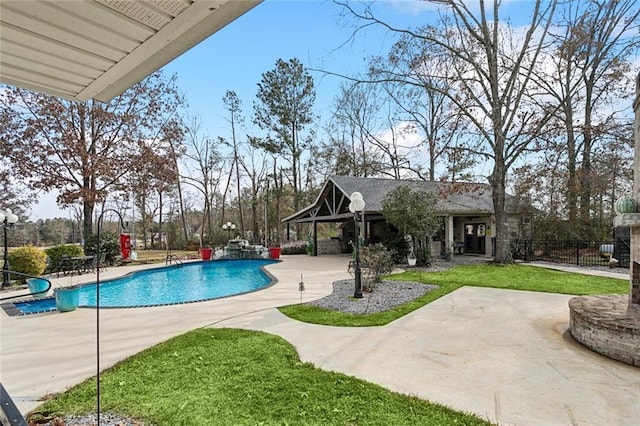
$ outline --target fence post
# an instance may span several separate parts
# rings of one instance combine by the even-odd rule
[[[580,245],[579,240],[576,240],[576,265],[579,266],[580,266],[580,262],[579,264],[580,258]]]
[[[525,262],[527,262],[529,261],[528,254],[528,241],[526,238],[524,241],[524,258]]]

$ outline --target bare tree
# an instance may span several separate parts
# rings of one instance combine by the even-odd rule
[[[456,89],[453,77],[445,77],[450,74],[450,61],[444,57],[432,56],[430,50],[431,44],[422,39],[403,34],[392,47],[387,57],[374,58],[370,67],[370,75],[374,79],[378,76],[384,78],[391,75],[402,76],[400,79],[394,78],[384,81],[382,85],[387,94],[397,106],[401,119],[410,123],[422,137],[422,144],[427,150],[427,169],[425,178],[432,181],[436,180],[436,165],[443,159],[459,160],[457,155],[447,155],[454,142],[459,142],[461,131],[465,131],[459,110],[451,100],[453,93]],[[467,168],[472,167],[474,163],[457,161],[453,167],[457,170],[463,165]],[[423,175],[422,170],[411,168],[419,175]],[[414,80],[413,84],[405,84],[408,78]],[[458,153],[461,145],[457,145]]]
[[[607,140],[606,134],[617,133],[616,128],[623,128],[629,124],[631,118],[624,118],[618,106],[621,102],[630,98],[633,92],[633,78],[631,59],[640,45],[638,30],[640,26],[640,10],[636,0],[613,0],[609,1],[579,0],[566,3],[562,9],[563,13],[554,37],[556,48],[548,60],[552,65],[553,74],[543,73],[539,76],[538,83],[560,106],[557,116],[557,136],[566,147],[562,154],[567,159],[567,206],[569,222],[581,233],[582,238],[589,240],[592,236],[591,216],[592,206],[593,153],[598,149],[597,142]]]
[[[227,91],[223,99],[223,101],[229,113],[228,121],[231,126],[231,141],[230,143],[223,139],[224,143],[231,148],[232,152],[231,172],[225,190],[226,195],[231,180],[231,176],[235,169],[237,197],[238,203],[238,210],[241,234],[244,238],[245,232],[245,225],[242,204],[242,199],[240,165],[239,149],[240,143],[237,138],[236,131],[236,126],[242,123],[241,102],[237,95],[234,91]]]
[[[170,153],[171,159],[178,174],[176,178],[175,187],[177,194],[180,220],[181,224],[182,243],[180,246],[186,249],[189,238],[189,234],[187,229],[186,210],[182,182],[180,176],[180,172],[178,160],[185,152],[185,148],[183,144],[184,135],[184,131],[181,124],[176,121],[171,128],[173,130],[167,140],[170,146]]]
[[[241,158],[240,156],[240,163],[249,181],[249,200],[251,215],[251,230],[253,242],[258,241],[260,234],[260,224],[262,221],[262,210],[260,208],[260,201],[262,188],[262,184],[266,179],[266,174],[270,163],[263,158],[259,156],[255,143],[251,143],[251,137],[250,142],[247,146]],[[264,233],[266,236],[266,228]]]
[[[213,224],[216,222],[213,215],[214,211],[214,201],[223,171],[223,160],[214,143],[207,135],[202,134],[200,118],[190,117],[186,127],[185,136],[185,171],[182,175],[182,179],[200,193],[203,203],[203,212],[200,225],[200,243],[203,244],[206,236],[209,241],[213,238],[214,232]]]
[[[416,30],[397,28],[377,18],[369,7],[357,10],[347,2],[337,2],[366,25],[381,25],[391,31],[420,40],[437,56],[448,58],[452,72],[438,77],[455,81],[456,90],[452,91],[433,86],[428,88],[447,97],[461,112],[474,130],[484,143],[484,149],[477,153],[493,161],[493,169],[488,178],[493,190],[493,203],[496,221],[495,248],[495,261],[502,263],[512,261],[505,204],[506,198],[507,170],[532,146],[540,130],[549,119],[550,113],[538,107],[531,99],[532,74],[536,63],[545,45],[545,39],[555,11],[556,1],[533,1],[530,20],[524,28],[524,32],[516,36],[510,27],[502,23],[500,13],[501,2],[495,1],[492,7],[485,7],[485,1],[479,0],[477,9],[472,8],[467,1],[454,0],[438,1],[447,9],[436,25],[423,27]],[[420,87],[424,86],[425,82],[406,75],[391,73],[386,79]],[[418,61],[413,68],[416,74],[421,72],[422,67]]]
[[[342,169],[342,173],[354,176],[366,177],[379,175],[384,166],[381,154],[372,149],[373,134],[380,129],[379,117],[381,106],[375,93],[376,87],[372,85],[351,84],[343,83],[340,87],[339,92],[334,101],[335,108],[330,125],[330,150],[334,150],[336,160],[340,160],[343,165],[337,166]]]

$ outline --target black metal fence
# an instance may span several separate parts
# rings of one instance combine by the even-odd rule
[[[603,241],[547,241],[525,240],[511,240],[511,246],[513,258],[528,261],[543,261],[559,263],[565,263],[588,267],[599,266],[613,266],[625,268],[629,268],[630,258],[630,241],[626,238],[616,238],[615,240]]]

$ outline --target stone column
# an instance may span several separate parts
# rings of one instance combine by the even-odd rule
[[[445,236],[446,246],[451,251],[452,255],[454,252],[453,243],[454,245],[455,233],[453,215],[448,215],[446,218]]]

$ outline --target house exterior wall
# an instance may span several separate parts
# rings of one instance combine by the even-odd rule
[[[478,254],[490,257],[493,252],[493,245],[494,227],[495,221],[493,215],[487,215],[483,216],[453,216],[453,229],[452,236],[453,240],[450,244],[461,242],[465,244],[465,247],[462,253],[469,253],[467,246],[467,231],[465,227],[467,225],[478,225],[483,224],[485,231],[483,239],[484,241],[484,252]]]

